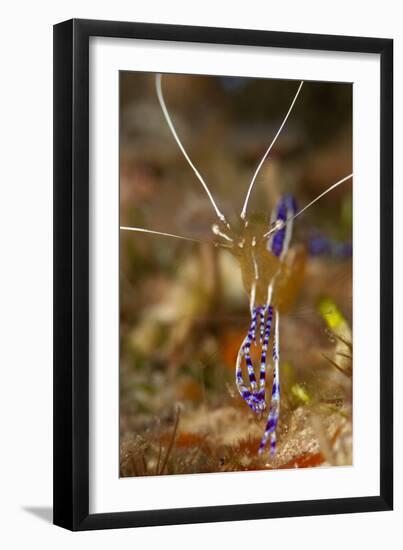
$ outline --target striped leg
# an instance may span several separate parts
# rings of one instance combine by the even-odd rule
[[[248,389],[244,382],[242,372],[241,364],[244,354],[243,347],[243,343],[238,354],[236,368],[236,384],[239,392],[242,398],[255,413],[254,394]]]
[[[242,344],[238,353],[236,368],[236,383],[241,396],[252,410],[256,413],[264,411],[266,406],[265,401],[266,358],[266,357],[272,317],[272,311],[268,312],[267,320],[265,322],[265,315],[266,307],[258,306],[252,309],[252,318],[250,327],[247,335]],[[263,335],[262,340],[262,354],[259,379],[259,387],[257,383],[255,372],[250,354],[250,350],[252,341],[256,341],[257,320],[261,322],[260,331]],[[249,389],[246,385],[242,373],[242,359],[245,358],[249,381]]]
[[[253,309],[251,325],[245,342],[243,345],[243,355],[244,355],[248,373],[252,393],[256,393],[257,387],[256,378],[250,354],[250,348],[253,340],[255,339],[257,318],[260,313],[260,309],[261,308],[257,307]]]
[[[255,412],[255,400],[256,381],[249,353],[251,342],[255,339],[257,318],[259,312],[259,308],[254,308],[252,312],[252,318],[249,331],[242,344],[238,353],[236,368],[236,383],[241,396],[252,410]],[[242,360],[244,356],[247,364],[249,378],[251,386],[250,391],[245,384],[242,373]]]
[[[276,429],[280,412],[280,389],[279,366],[279,314],[276,310],[275,332],[273,344],[273,354],[274,368],[272,392],[271,408],[274,421],[274,428],[270,435],[270,453],[273,457],[276,451]]]
[[[264,339],[265,327],[265,319],[266,307],[261,307],[260,310],[260,343],[262,344]]]
[[[267,352],[271,329],[272,320],[273,314],[273,310],[272,306],[267,306],[267,316],[266,321],[264,325],[264,334],[261,338],[262,342],[261,365],[260,366],[259,389],[259,393],[258,393],[262,408],[261,407],[262,412],[265,408],[265,385],[266,381],[267,359]],[[263,321],[261,321],[261,330],[263,325]]]
[[[278,422],[280,410],[280,392],[279,369],[279,314],[277,309],[275,312],[275,326],[273,346],[273,356],[274,366],[273,379],[271,403],[270,406],[268,419],[263,437],[259,449],[259,455],[263,452],[266,446],[268,440],[270,437],[270,454],[273,456],[276,450],[276,429]]]

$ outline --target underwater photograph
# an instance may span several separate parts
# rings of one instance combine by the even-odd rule
[[[119,71],[120,234],[120,356],[119,361],[120,477],[171,475],[301,468],[349,466],[353,463],[353,426],[352,409],[353,351],[352,262],[353,256],[352,149],[352,83],[348,83]]]

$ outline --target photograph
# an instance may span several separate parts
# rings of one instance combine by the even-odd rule
[[[352,293],[353,240],[353,83],[211,75],[119,71],[119,417],[119,474],[120,478],[287,469],[348,467],[353,465],[353,316]]]

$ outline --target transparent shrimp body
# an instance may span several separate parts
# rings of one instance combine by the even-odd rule
[[[266,410],[266,382],[270,368],[270,354],[272,359],[273,375],[269,412],[265,430],[259,449],[260,454],[264,450],[270,438],[270,453],[275,454],[276,444],[276,428],[278,424],[280,409],[279,342],[280,332],[279,323],[280,313],[285,310],[293,299],[298,288],[305,264],[305,257],[302,250],[289,250],[293,223],[283,224],[297,213],[294,199],[289,195],[284,195],[273,211],[269,224],[263,220],[246,222],[238,234],[223,227],[213,226],[213,232],[220,238],[232,244],[228,247],[236,257],[240,266],[244,287],[249,297],[251,320],[249,329],[238,352],[235,373],[237,387],[241,396],[254,413],[260,414]],[[260,347],[260,363],[254,366],[251,355],[251,346]],[[243,367],[247,374],[248,382],[244,382]]]

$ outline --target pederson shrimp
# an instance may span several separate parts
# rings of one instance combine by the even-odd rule
[[[271,455],[276,453],[276,433],[280,412],[280,318],[294,300],[305,264],[305,254],[301,248],[291,246],[292,231],[295,219],[324,196],[345,182],[352,179],[353,173],[349,174],[326,188],[310,202],[299,210],[294,199],[290,194],[284,194],[277,203],[270,216],[262,219],[255,216],[248,216],[248,205],[258,174],[284,127],[302,90],[304,82],[300,82],[295,94],[278,130],[257,166],[248,187],[237,225],[230,224],[218,206],[208,186],[189,156],[178,135],[166,105],[162,88],[162,76],[157,73],[155,82],[157,96],[164,117],[179,148],[207,195],[217,218],[211,228],[215,246],[225,248],[235,257],[241,270],[243,285],[249,299],[250,319],[250,326],[238,352],[235,368],[235,383],[241,397],[253,412],[260,415],[268,409],[267,420],[258,452],[262,453],[268,448]],[[120,230],[139,232],[193,241],[197,240],[190,237],[138,227],[121,226]],[[258,364],[251,359],[251,346],[259,347],[260,357]],[[268,374],[273,364],[272,372],[271,397],[267,399]]]

